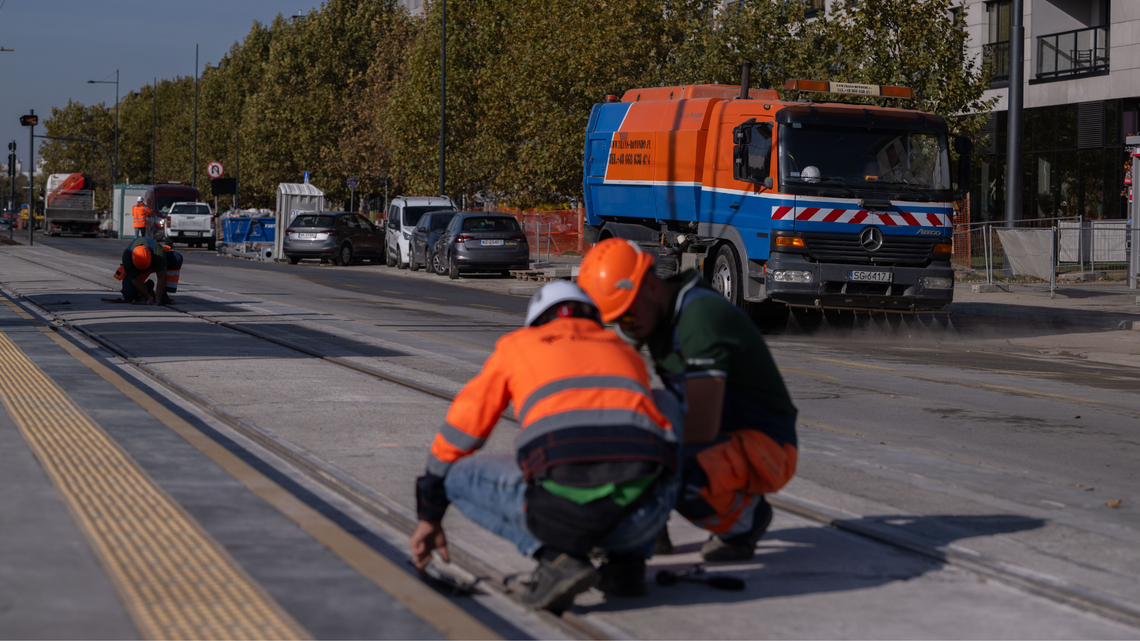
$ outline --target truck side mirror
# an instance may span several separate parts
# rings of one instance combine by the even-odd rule
[[[965,197],[969,193],[971,185],[973,142],[968,137],[958,135],[954,136],[954,149],[959,155],[957,169],[957,184],[956,193],[959,200]]]

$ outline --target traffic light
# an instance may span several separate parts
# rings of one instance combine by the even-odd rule
[[[10,152],[15,152],[17,148],[16,146],[16,142],[14,140],[9,143],[8,148]]]

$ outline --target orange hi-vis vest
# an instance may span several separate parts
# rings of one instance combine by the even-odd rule
[[[540,326],[519,329],[501,338],[479,374],[464,387],[452,403],[445,423],[433,441],[426,472],[443,478],[452,463],[482,447],[510,401],[522,427],[514,442],[519,464],[528,480],[548,468],[564,464],[643,461],[671,470],[676,468],[676,436],[667,418],[659,412],[651,396],[648,372],[639,354],[614,334],[590,319],[560,318]]]
[[[135,228],[142,228],[146,226],[147,221],[147,217],[151,215],[151,211],[142,203],[136,203],[132,209],[133,223]]]

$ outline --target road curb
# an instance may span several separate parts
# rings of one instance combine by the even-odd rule
[[[1094,328],[1117,330],[1140,330],[1140,314],[1132,314],[1106,311],[1086,310],[1063,310],[1042,306],[1020,305],[996,303],[963,302],[950,304],[944,308],[954,314],[1039,322],[1058,323]]]

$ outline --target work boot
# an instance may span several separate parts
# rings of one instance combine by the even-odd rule
[[[598,570],[600,576],[597,587],[608,596],[619,597],[635,597],[647,595],[646,575],[646,560],[640,556],[629,554],[611,554],[606,562]]]
[[[539,564],[532,576],[531,583],[526,593],[519,599],[523,605],[537,609],[545,609],[559,615],[572,605],[575,596],[591,588],[598,581],[598,572],[587,559],[575,557],[568,554],[544,548],[537,555]]]
[[[667,527],[663,527],[661,531],[657,535],[654,550],[654,555],[670,555],[674,553],[674,547],[671,541]]]
[[[753,516],[753,524],[751,530],[747,533],[727,538],[716,535],[712,536],[701,548],[702,558],[707,562],[745,561],[751,560],[754,556],[757,543],[766,531],[771,523],[773,515],[771,507],[763,496],[758,496],[759,502],[756,507]]]

